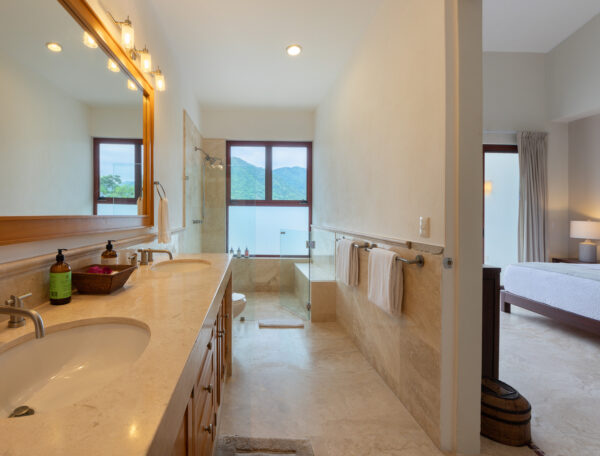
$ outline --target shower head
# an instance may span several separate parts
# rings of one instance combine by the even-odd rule
[[[199,151],[203,153],[205,158],[204,158],[210,168],[222,170],[224,167],[224,165],[221,159],[214,157],[212,157],[205,152],[204,150],[199,147],[195,146],[195,151]]]

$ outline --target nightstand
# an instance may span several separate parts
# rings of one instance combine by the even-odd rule
[[[578,260],[580,259],[576,258],[559,258],[553,257],[552,259],[552,263],[567,263],[586,264],[592,264],[594,263],[583,262]]]

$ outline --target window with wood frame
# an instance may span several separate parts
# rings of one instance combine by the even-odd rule
[[[93,138],[94,172],[94,215],[138,215],[138,208],[137,203],[142,191],[143,149],[143,139]]]
[[[283,256],[298,257],[309,255],[306,244],[310,227],[312,212],[312,142],[227,141],[227,249],[237,252],[238,247],[243,254],[247,248],[251,256]]]

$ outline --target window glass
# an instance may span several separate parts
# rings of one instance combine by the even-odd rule
[[[277,256],[282,254],[287,255],[307,255],[306,243],[309,223],[309,208],[305,206],[286,207],[262,206],[229,206],[228,229],[229,249],[233,248],[235,252],[239,247],[243,253],[247,247],[251,255],[270,255]],[[281,234],[287,230],[291,232],[298,231],[304,231],[304,236],[288,236],[286,243],[285,252],[280,252]]]
[[[100,143],[99,165],[100,169],[99,182],[99,192],[101,198],[136,198],[136,192],[135,171],[136,167],[135,158],[135,144],[120,144]]]
[[[491,153],[484,153],[485,167],[484,198],[484,262],[489,265],[503,268],[510,264],[518,262],[518,218],[519,196],[519,164],[518,153]]]
[[[231,188],[231,200],[260,200],[265,199],[266,149],[261,147],[231,146],[231,178],[230,182]]]
[[[272,147],[272,200],[307,200],[307,147]]]

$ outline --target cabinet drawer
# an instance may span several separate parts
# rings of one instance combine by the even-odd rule
[[[199,375],[198,380],[194,388],[194,422],[198,423],[203,412],[205,402],[208,398],[212,400],[213,395],[215,394],[214,373],[213,365],[214,361],[214,354],[212,350],[208,354]]]
[[[216,428],[213,418],[214,412],[212,396],[208,395],[205,401],[202,405],[203,411],[201,417],[195,430],[196,440],[196,456],[212,456],[212,446],[215,438]]]

